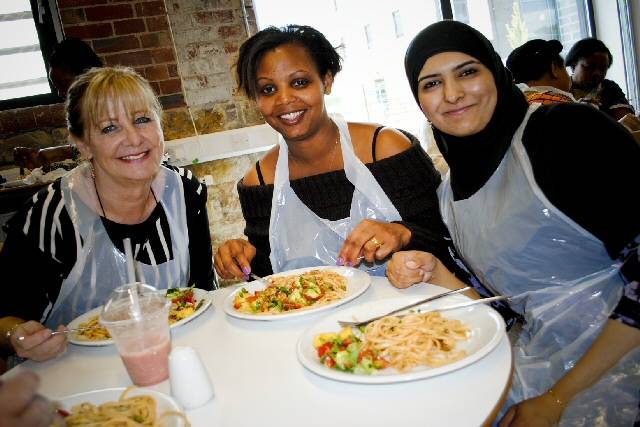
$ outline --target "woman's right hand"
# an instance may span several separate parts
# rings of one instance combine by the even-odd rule
[[[432,277],[439,261],[431,253],[419,251],[401,251],[395,253],[388,264],[387,269],[387,275],[390,282],[397,288],[406,288],[416,283],[429,281]]]
[[[10,342],[17,355],[21,357],[37,361],[44,361],[55,357],[61,354],[66,350],[67,340],[66,334],[62,334],[54,336],[50,335],[52,331],[36,321],[31,320],[17,325],[11,334],[10,338]],[[67,329],[62,325],[58,327],[58,332]]]
[[[227,279],[247,278],[251,270],[251,262],[256,254],[256,248],[246,240],[242,239],[233,239],[225,242],[219,247],[214,259],[215,268],[220,277]]]

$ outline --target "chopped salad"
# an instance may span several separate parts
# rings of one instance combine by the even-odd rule
[[[251,293],[244,287],[236,295],[234,301],[234,308],[239,311],[252,314],[276,314],[326,303],[343,298],[347,291],[347,281],[345,277],[335,272],[319,270],[312,270],[302,274],[287,276],[276,276],[268,279],[268,287]]]
[[[365,349],[362,337],[362,330],[347,327],[342,329],[339,333],[322,333],[315,336],[313,344],[321,363],[330,368],[355,374],[368,375],[373,373],[380,369],[388,367],[388,362],[381,357],[373,349]]]
[[[166,298],[171,300],[172,304],[169,313],[169,323],[172,324],[188,317],[189,317],[199,309],[204,304],[204,298],[198,301],[195,296],[193,286],[186,288],[171,288],[166,290]]]

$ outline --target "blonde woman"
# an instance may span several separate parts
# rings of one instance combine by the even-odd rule
[[[87,160],[61,179],[39,192],[9,223],[6,242],[0,256],[0,264],[4,277],[3,297],[0,303],[0,331],[4,349],[35,360],[45,360],[62,352],[66,344],[64,335],[51,337],[50,329],[60,327],[79,315],[103,303],[114,288],[128,281],[122,240],[129,238],[133,244],[137,279],[160,288],[177,287],[193,284],[209,290],[213,284],[210,238],[206,208],[206,190],[189,171],[161,166],[164,142],[160,124],[161,108],[148,82],[129,68],[116,67],[90,70],[78,78],[70,88],[67,99],[67,115],[70,137]]]

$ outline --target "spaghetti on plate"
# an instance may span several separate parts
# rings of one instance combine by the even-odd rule
[[[184,425],[188,426],[189,423],[184,414],[174,411],[168,411],[158,416],[156,400],[151,396],[143,394],[129,397],[127,396],[134,387],[130,387],[123,392],[118,401],[112,402],[107,402],[99,405],[95,405],[87,402],[74,406],[69,414],[65,416],[64,420],[67,426],[71,427],[80,426],[102,426],[106,427],[113,426],[131,427],[142,426],[159,426],[164,424],[158,423],[161,419],[173,416],[181,417],[184,421]]]
[[[313,344],[322,363],[327,367],[357,374],[371,374],[380,369],[391,367],[403,373],[419,365],[436,367],[452,363],[465,357],[467,352],[457,347],[457,343],[470,338],[470,329],[462,321],[444,318],[440,312],[412,313],[405,316],[388,316],[373,322],[361,329],[354,330],[350,327],[345,328],[338,333],[323,333],[316,336]]]
[[[165,294],[166,298],[171,300],[171,306],[169,310],[169,324],[173,324],[181,320],[192,316],[204,303],[204,299],[198,300],[195,296],[193,287],[187,288],[175,288],[167,289]],[[92,328],[79,331],[75,333],[75,337],[80,340],[95,341],[109,340],[111,337],[107,329],[99,324],[99,315],[94,315],[86,322],[79,323],[79,328]]]

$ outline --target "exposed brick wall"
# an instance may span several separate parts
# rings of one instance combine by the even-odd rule
[[[66,37],[79,37],[90,44],[106,65],[125,65],[133,67],[150,81],[157,93],[164,108],[176,108],[185,106],[181,82],[178,77],[176,57],[163,0],[140,0],[134,1],[110,0],[57,0]]]
[[[208,133],[258,124],[264,122],[254,104],[235,92],[236,85],[233,70],[239,47],[247,37],[240,0],[166,0],[167,12],[174,37],[180,70],[183,80],[186,101],[190,108],[198,133]],[[255,18],[250,7],[251,1],[248,6],[251,31],[255,32]]]

